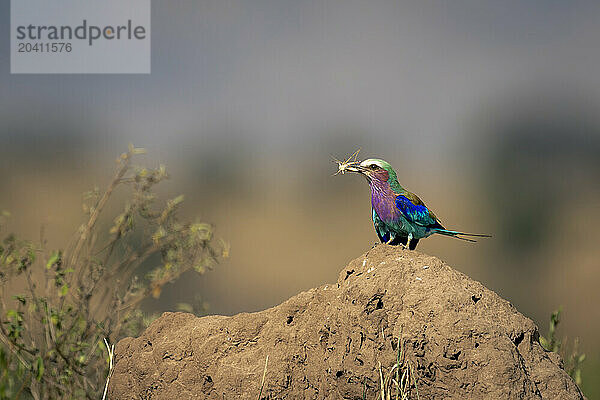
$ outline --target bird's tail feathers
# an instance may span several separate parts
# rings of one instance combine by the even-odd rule
[[[436,233],[451,237],[465,241],[472,242],[476,242],[476,240],[464,237],[462,236],[477,237],[491,237],[491,235],[483,234],[468,233],[443,229],[436,229],[435,232]]]

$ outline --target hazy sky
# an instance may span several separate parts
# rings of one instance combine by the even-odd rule
[[[152,10],[152,72],[151,76],[45,75],[9,75],[8,40],[0,41],[0,116],[11,124],[40,135],[48,120],[69,121],[81,128],[81,135],[92,135],[98,149],[112,150],[130,141],[151,147],[197,137],[199,142],[218,133],[250,136],[257,144],[286,145],[351,127],[391,146],[407,145],[419,152],[443,153],[482,106],[522,88],[549,85],[581,88],[593,96],[600,92],[599,2],[530,1],[457,1],[447,2],[355,1],[347,0],[325,1],[155,1]],[[9,37],[9,1],[1,0],[1,36]]]

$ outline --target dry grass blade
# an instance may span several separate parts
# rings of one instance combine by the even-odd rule
[[[109,369],[103,394],[102,400],[105,400],[108,388],[109,383],[113,370],[114,343],[111,347],[105,337],[104,339],[104,343],[106,347],[108,353],[109,359]]]
[[[262,392],[264,387],[265,380],[267,371],[268,363],[269,356],[267,355],[266,357],[265,364],[263,372],[262,380],[260,389],[258,397],[258,400],[260,400],[262,396]]]
[[[410,375],[412,376],[413,380],[414,388],[415,386],[416,399],[419,400],[419,393],[416,378],[414,370],[414,368],[411,363],[409,366],[410,370]]]
[[[389,371],[386,372],[379,361],[378,370],[380,386],[377,399],[386,400],[418,400],[419,396],[414,366],[411,362],[405,359],[404,347],[401,338],[401,333],[397,340],[397,348],[396,361],[392,366]]]
[[[382,369],[381,362],[379,362],[379,369],[380,387],[380,399],[383,400],[385,399],[385,386],[384,382]]]

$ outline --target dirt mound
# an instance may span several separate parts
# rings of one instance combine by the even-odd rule
[[[362,399],[366,387],[366,399],[377,399],[379,381],[378,362],[389,369],[396,361],[397,336],[401,334],[405,356],[415,366],[420,399],[584,399],[577,386],[563,370],[558,356],[544,351],[538,342],[539,332],[533,322],[519,313],[509,302],[434,257],[381,244],[350,263],[340,274],[338,282],[301,293],[276,307],[256,313],[243,313],[231,317],[211,316],[200,318],[184,313],[166,313],[152,324],[140,337],[123,339],[116,347],[116,364],[109,391],[109,399],[258,399],[266,358],[269,357],[262,399]]]

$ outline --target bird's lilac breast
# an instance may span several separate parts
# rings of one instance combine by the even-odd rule
[[[372,188],[372,206],[381,220],[386,223],[397,222],[400,218],[400,212],[396,206],[395,202],[396,194],[389,190],[389,192],[386,190],[377,190],[381,188]]]

